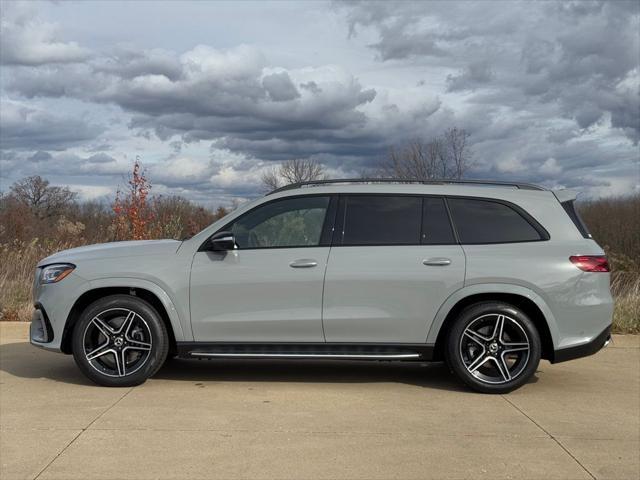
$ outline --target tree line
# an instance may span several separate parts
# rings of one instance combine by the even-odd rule
[[[37,175],[28,177],[15,182],[7,194],[0,194],[0,244],[9,244],[15,242],[29,242],[35,239],[75,245],[133,239],[172,238],[180,239],[193,235],[230,211],[224,207],[218,207],[214,212],[179,196],[150,195],[151,183],[137,160],[123,189],[119,189],[114,200],[110,204],[96,201],[78,201],[77,194],[66,187],[51,185],[49,181]]]
[[[375,169],[363,172],[362,176],[377,178],[394,178],[404,180],[426,181],[438,179],[449,180],[458,180],[463,178],[473,164],[472,157],[472,151],[469,144],[469,133],[464,129],[452,127],[445,130],[442,134],[426,139],[417,138],[396,146],[392,146],[385,157]],[[301,182],[328,179],[325,166],[316,160],[309,158],[287,160],[266,171],[261,178],[263,188],[268,191],[276,189],[285,185]]]

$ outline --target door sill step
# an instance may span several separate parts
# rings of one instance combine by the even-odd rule
[[[232,358],[260,358],[283,359],[339,359],[362,360],[399,360],[418,359],[422,356],[418,353],[383,353],[373,354],[319,353],[255,353],[245,352],[241,353],[225,352],[190,352],[190,356],[195,357]]]
[[[271,359],[292,359],[366,360],[428,361],[433,359],[434,346],[429,344],[371,343],[304,343],[282,342],[265,343],[251,342],[177,342],[177,356],[184,358],[200,358]]]

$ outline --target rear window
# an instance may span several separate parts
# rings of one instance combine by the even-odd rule
[[[449,198],[448,202],[456,229],[461,243],[468,244],[507,243],[537,241],[543,239],[537,229],[520,213],[510,206],[496,201],[473,199]]]
[[[343,245],[403,245],[420,244],[420,234],[422,210],[422,198],[412,196],[364,196],[347,196],[344,201]]]
[[[592,237],[586,226],[575,207],[574,201],[572,200],[561,203],[564,209],[584,238],[592,238]]]
[[[425,197],[423,201],[423,215],[422,238],[422,244],[431,245],[453,244],[457,243],[451,226],[445,203],[443,198],[433,197]]]

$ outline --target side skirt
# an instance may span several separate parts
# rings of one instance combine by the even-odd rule
[[[337,343],[248,343],[226,342],[177,342],[178,356],[182,358],[235,358],[258,359],[318,359],[341,360],[380,360],[413,361],[430,361],[433,357],[434,346],[425,344],[409,344]]]

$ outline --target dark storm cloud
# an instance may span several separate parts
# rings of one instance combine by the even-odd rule
[[[139,51],[132,47],[120,47],[110,54],[97,60],[94,71],[112,74],[122,78],[131,79],[143,75],[161,75],[171,80],[175,80],[179,78],[182,72],[181,66],[175,54],[161,50],[153,50]]]
[[[346,136],[357,149],[359,141],[368,140],[367,117],[359,108],[375,100],[376,90],[364,88],[355,78],[344,75],[340,78],[302,82],[306,87],[299,91],[292,80],[296,72],[267,72],[262,54],[253,48],[241,47],[225,51],[200,46],[172,60],[163,53],[161,66],[171,65],[174,70],[162,72],[158,62],[143,61],[148,52],[128,53],[128,58],[135,58],[135,73],[128,63],[105,68],[111,61],[101,61],[79,67],[57,66],[34,72],[23,68],[13,72],[6,82],[8,92],[28,97],[63,97],[116,105],[134,114],[129,127],[155,133],[160,139],[167,140],[177,134],[185,141],[214,140],[239,147],[237,151],[250,152],[261,158],[258,146],[282,142],[284,152],[288,143],[297,154],[305,156],[322,150],[333,151],[342,149]],[[305,151],[303,144],[312,147]],[[274,151],[270,147],[265,153]]]
[[[497,91],[510,90],[528,105],[539,103],[559,104],[558,116],[574,119],[580,128],[588,128],[608,118],[612,127],[621,129],[634,143],[640,138],[640,100],[638,63],[640,56],[640,2],[560,2],[522,3],[506,8],[503,2],[478,2],[474,4],[451,2],[357,2],[337,5],[338,10],[345,11],[352,35],[368,28],[378,33],[379,41],[370,45],[383,61],[410,59],[458,68],[458,73],[447,76],[448,91],[477,89],[482,86]],[[509,106],[509,97],[503,97],[501,103]]]
[[[439,57],[445,55],[445,51],[439,46],[435,38],[427,34],[403,34],[402,24],[395,24],[390,27],[383,24],[380,27],[381,40],[371,45],[372,48],[378,51],[381,60],[402,59],[414,56],[424,56]]]
[[[318,94],[322,92],[322,89],[318,86],[316,82],[312,81],[308,81],[310,82],[302,83],[300,84],[300,88],[307,90],[315,94]]]
[[[447,75],[447,87],[448,91],[473,90],[476,88],[489,83],[494,79],[494,74],[488,61],[484,61],[472,62],[457,75]]]
[[[53,156],[48,152],[42,151],[38,151],[31,156],[30,155],[29,160],[34,162],[38,162],[50,160]]]
[[[7,91],[29,99],[40,97],[84,99],[89,99],[92,93],[107,86],[106,80],[102,74],[94,74],[89,65],[46,65],[35,68],[21,66],[6,70],[3,81]]]
[[[274,101],[289,101],[300,97],[300,94],[291,80],[287,72],[282,72],[266,75],[262,80],[262,84],[264,88],[268,93],[270,98]]]
[[[101,127],[88,123],[82,119],[59,115],[40,109],[32,108],[15,102],[3,101],[2,108],[0,112],[0,144],[2,149],[15,150],[63,150],[71,146],[80,144],[96,138],[102,131]]]
[[[110,163],[115,162],[115,159],[109,155],[101,152],[102,153],[97,153],[93,155],[92,155],[86,159],[86,162],[92,164],[99,164]]]

